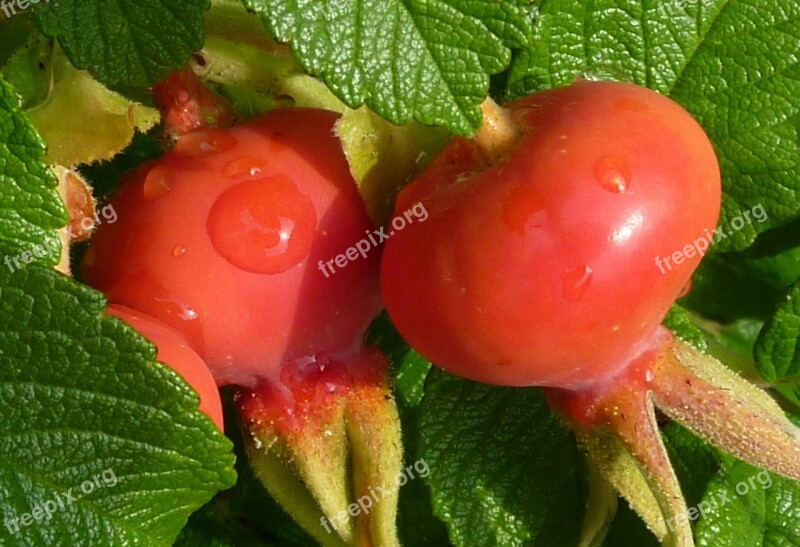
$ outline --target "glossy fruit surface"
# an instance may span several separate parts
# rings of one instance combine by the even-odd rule
[[[654,344],[659,325],[695,269],[716,225],[720,203],[720,173],[714,150],[702,128],[678,104],[650,90],[624,83],[578,81],[568,87],[542,92],[506,105],[519,133],[515,141],[494,157],[488,157],[477,140],[456,139],[399,198],[397,211],[422,200],[431,215],[427,222],[411,225],[387,241],[382,263],[382,290],[388,312],[407,341],[429,359],[450,372],[479,381],[505,385],[537,385],[577,389],[613,375]]]
[[[372,227],[337,139],[331,132],[337,116],[325,111],[298,108],[272,112],[234,129],[203,129],[183,135],[169,154],[128,174],[112,203],[120,220],[100,227],[84,260],[83,271],[88,283],[106,292],[110,301],[143,311],[181,332],[212,370],[218,382],[254,386],[259,378],[276,378],[282,363],[320,353],[330,355],[357,351],[366,326],[380,308],[377,252],[361,257],[325,276],[318,267],[319,261],[327,261],[348,249]]]
[[[207,415],[220,430],[224,430],[223,413],[219,392],[211,372],[202,359],[190,348],[188,344],[179,333],[151,317],[126,307],[112,304],[108,309],[108,314],[124,321],[157,346],[157,360],[167,365],[180,375],[198,394],[200,398],[200,404],[199,409]]]

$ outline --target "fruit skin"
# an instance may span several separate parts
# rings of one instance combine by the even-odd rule
[[[362,334],[381,306],[378,281],[379,253],[374,252],[354,260],[326,279],[317,264],[331,259],[362,238],[372,228],[364,204],[351,177],[338,140],[331,134],[336,115],[325,111],[298,108],[272,112],[230,130],[203,129],[184,135],[169,154],[128,174],[112,203],[119,216],[117,223],[100,226],[82,265],[86,281],[107,293],[109,300],[147,313],[182,333],[196,352],[207,362],[219,384],[232,383],[254,387],[259,379],[277,378],[282,363],[308,356],[354,354],[360,346]],[[260,259],[242,253],[248,243],[265,251]]]
[[[517,142],[494,157],[487,157],[476,141],[457,139],[398,197],[397,211],[421,199],[431,215],[426,222],[411,225],[391,238],[384,249],[381,278],[383,296],[389,314],[405,339],[426,357],[452,373],[485,383],[526,386],[535,385],[577,389],[611,377],[656,342],[658,327],[701,259],[697,253],[662,273],[654,259],[669,256],[713,232],[718,217],[721,193],[719,168],[713,148],[701,127],[676,103],[648,89],[624,83],[579,81],[568,87],[542,92],[506,105],[519,130]]]
[[[180,375],[198,394],[200,398],[200,404],[199,409],[209,417],[222,432],[224,428],[223,413],[219,392],[211,372],[201,358],[190,347],[180,334],[153,318],[124,306],[116,305],[110,305],[106,313],[125,322],[157,346],[157,360],[167,365]]]

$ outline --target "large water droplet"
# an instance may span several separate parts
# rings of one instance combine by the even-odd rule
[[[243,182],[226,190],[213,205],[207,221],[207,229],[215,250],[233,265],[248,272],[273,274],[282,272],[299,263],[308,255],[316,233],[316,213],[313,203],[285,176]]]
[[[167,166],[158,164],[153,167],[147,174],[144,181],[142,189],[144,199],[148,201],[156,200],[169,192],[175,180],[175,174],[173,170]]]
[[[626,193],[629,187],[631,175],[627,160],[620,156],[609,155],[601,158],[596,165],[595,170],[595,175],[598,182],[601,187],[606,190],[613,193]]]
[[[692,281],[691,279],[687,281],[687,282],[682,289],[679,295],[679,299],[689,294],[692,288]]]
[[[581,265],[577,267],[570,269],[562,273],[562,294],[565,299],[572,302],[577,302],[582,298],[589,288],[593,273],[591,268],[586,265]]]

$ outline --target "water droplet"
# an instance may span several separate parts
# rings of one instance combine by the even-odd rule
[[[627,193],[631,176],[627,161],[623,157],[609,155],[601,158],[596,165],[595,170],[595,175],[598,182],[601,187],[606,190],[613,193]]]
[[[503,216],[506,226],[513,231],[520,235],[524,235],[530,230],[544,227],[548,214],[541,203],[541,198],[535,188],[528,185],[519,185],[511,191],[503,206]]]
[[[182,257],[186,254],[187,250],[186,247],[178,246],[177,246],[173,248],[173,257],[178,258]]]
[[[183,155],[191,157],[201,157],[207,155],[232,149],[236,146],[237,140],[229,131],[216,128],[212,128],[194,131],[183,136],[179,139],[175,146],[175,151]]]
[[[650,107],[644,102],[630,97],[624,97],[616,102],[614,106],[621,110],[625,110],[630,112],[639,113],[649,110]]]
[[[316,233],[316,213],[313,203],[285,176],[243,182],[226,190],[213,205],[207,221],[207,230],[216,251],[233,265],[248,272],[269,274],[280,273],[301,262],[308,255]]]
[[[325,437],[329,437],[333,436],[333,432],[330,430],[326,429],[323,434]]]
[[[142,189],[144,199],[148,201],[152,201],[157,199],[168,193],[173,185],[175,180],[175,172],[170,168],[160,164],[154,166],[147,174],[144,181]]]
[[[512,109],[511,112],[512,117],[515,121],[523,123],[527,121],[531,117],[535,115],[542,110],[542,106],[538,104],[532,104],[530,105],[523,105]]]
[[[192,321],[197,319],[198,318],[198,314],[194,309],[186,307],[183,311],[182,315],[180,316],[182,320],[188,321]]]
[[[177,102],[181,104],[185,104],[190,102],[191,98],[190,94],[184,89],[179,89],[176,96]]]
[[[564,298],[572,302],[576,302],[581,299],[589,288],[593,273],[591,268],[586,265],[582,265],[566,271],[562,275],[562,293]]]
[[[248,156],[229,162],[223,169],[223,175],[227,178],[235,178],[254,177],[262,173],[264,168],[262,162],[259,160]]]
[[[600,81],[612,81],[633,83],[633,78],[623,69],[614,65],[606,64],[599,64],[588,67],[577,76],[575,80]]]
[[[679,298],[681,298],[689,294],[692,288],[692,280],[690,279],[684,286],[682,289],[680,295],[679,293]]]

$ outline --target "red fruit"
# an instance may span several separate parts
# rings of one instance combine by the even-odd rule
[[[743,380],[717,361],[678,341],[660,324],[673,303],[682,293],[708,244],[720,211],[720,174],[713,148],[700,126],[680,106],[652,91],[629,84],[579,81],[569,87],[543,92],[507,105],[506,111],[486,103],[484,126],[474,140],[458,139],[398,198],[398,211],[421,199],[430,216],[426,222],[411,224],[387,241],[382,263],[382,289],[388,312],[409,343],[442,368],[474,380],[503,385],[544,386],[549,403],[564,416],[602,479],[615,486],[664,544],[690,547],[693,542],[686,504],[657,427],[656,407],[709,442],[743,460],[800,480],[800,433],[768,395]],[[600,514],[607,509],[594,506],[587,514]]]
[[[215,424],[220,430],[224,430],[223,414],[220,396],[214,379],[205,363],[190,347],[180,334],[151,317],[126,307],[112,304],[108,309],[108,314],[123,320],[158,347],[157,360],[169,366],[184,378],[187,383],[197,392],[200,398],[200,411],[204,412]]]
[[[467,378],[501,385],[531,385],[578,388],[614,375],[657,342],[660,324],[702,258],[698,252],[679,263],[659,268],[656,257],[667,257],[713,232],[719,214],[720,174],[714,151],[702,128],[680,106],[655,92],[629,84],[580,81],[569,87],[543,92],[506,105],[519,134],[505,147],[494,147],[484,139],[456,139],[420,178],[403,191],[396,207],[400,212],[421,199],[431,216],[426,222],[412,224],[387,241],[382,268],[382,287],[388,313],[410,344],[442,368]]]
[[[318,261],[328,261],[365,236],[372,227],[363,202],[352,179],[338,139],[331,133],[337,115],[320,110],[292,109],[272,112],[233,129],[203,129],[184,135],[169,154],[128,174],[112,203],[119,216],[115,224],[104,224],[95,236],[82,266],[87,282],[107,293],[109,300],[147,313],[182,333],[215,374],[216,382],[255,386],[258,378],[277,379],[282,363],[313,355],[355,355],[360,347],[362,334],[380,307],[377,252],[353,261],[326,277],[318,268]]]

